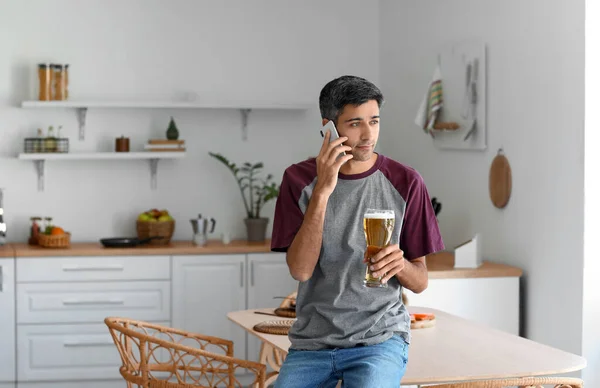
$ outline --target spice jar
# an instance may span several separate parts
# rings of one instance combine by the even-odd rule
[[[44,63],[38,65],[39,91],[39,101],[47,101],[52,99],[52,78],[53,72],[52,65]]]
[[[63,66],[59,64],[54,64],[52,73],[53,75],[53,100],[64,100],[64,92],[65,94],[64,85],[64,79]]]

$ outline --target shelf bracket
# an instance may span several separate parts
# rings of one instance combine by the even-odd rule
[[[151,182],[151,190],[155,190],[157,186],[157,168],[159,159],[155,158],[153,159],[149,159],[150,164]]]
[[[79,128],[79,140],[83,141],[85,138],[85,128],[86,120],[87,108],[85,107],[79,107],[81,108],[76,108],[77,117]]]
[[[248,120],[248,116],[251,111],[251,109],[240,109],[240,110],[242,117],[242,138],[245,142],[248,138],[247,129]]]
[[[34,163],[37,171],[38,179],[38,191],[44,191],[44,174],[45,160],[34,160]]]

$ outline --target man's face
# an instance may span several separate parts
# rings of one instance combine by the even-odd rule
[[[346,105],[338,119],[336,125],[339,135],[348,137],[348,139],[344,144],[352,148],[353,161],[369,161],[373,155],[375,146],[377,142],[379,133],[379,108],[376,100],[371,100],[359,106]]]

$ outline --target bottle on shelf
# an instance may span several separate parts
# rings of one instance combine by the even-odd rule
[[[48,152],[55,152],[56,150],[56,144],[57,142],[56,137],[54,133],[54,126],[49,126],[46,139],[45,140],[45,151]]]

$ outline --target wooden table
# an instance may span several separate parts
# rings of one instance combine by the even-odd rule
[[[586,360],[582,357],[452,315],[434,309],[408,306],[410,312],[430,312],[436,314],[436,327],[427,329],[413,330],[407,369],[401,385],[417,385],[433,383],[460,382],[485,379],[554,375],[581,370],[586,366]],[[273,308],[230,312],[228,318],[269,345],[287,354],[290,342],[287,336],[266,334],[254,331],[253,326],[259,322],[285,319],[280,317],[255,314],[254,311],[273,312]]]

